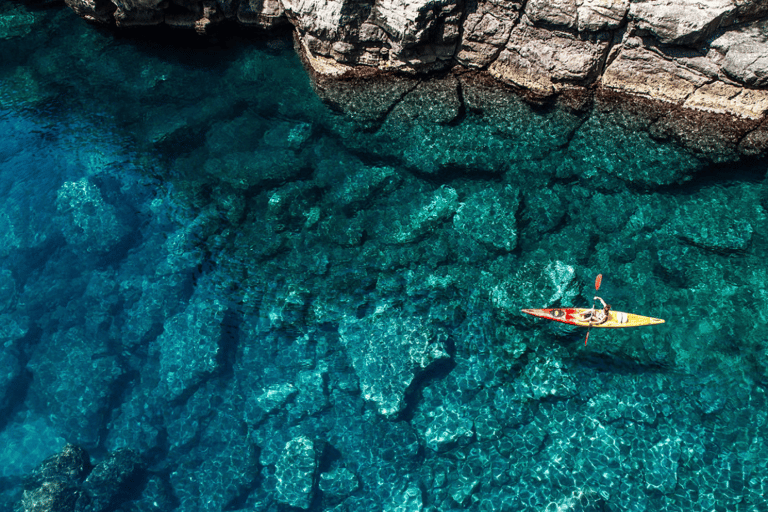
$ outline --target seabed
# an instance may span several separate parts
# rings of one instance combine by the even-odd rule
[[[54,478],[39,467],[46,458],[81,447],[91,461],[64,486],[99,510],[340,510],[613,510],[617,511],[768,510],[768,426],[767,160],[762,156],[745,159],[677,145],[620,110],[535,107],[496,93],[464,90],[468,109],[409,96],[383,117],[362,119],[332,110],[317,97],[288,36],[265,41],[235,33],[211,41],[172,32],[131,37],[93,28],[67,10],[14,8],[0,11],[0,292],[0,512],[42,504]],[[639,329],[593,331],[585,348],[582,330],[525,317],[520,308],[590,305],[597,273],[605,275],[600,294],[616,308],[666,319],[667,324]],[[127,478],[104,480],[109,467]]]

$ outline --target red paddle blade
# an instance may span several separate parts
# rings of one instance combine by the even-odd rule
[[[602,274],[599,274],[596,279],[595,284],[595,288],[598,292],[602,281]]]

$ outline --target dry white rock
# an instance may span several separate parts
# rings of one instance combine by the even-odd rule
[[[643,2],[632,3],[629,12],[630,18],[634,20],[638,28],[650,31],[664,44],[690,45],[699,43],[723,25],[729,24],[733,19],[736,13],[736,4],[731,0],[699,0],[692,2],[677,0],[652,0]]]

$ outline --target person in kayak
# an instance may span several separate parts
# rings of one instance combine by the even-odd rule
[[[600,325],[608,321],[611,306],[605,302],[602,298],[596,296],[593,300],[598,300],[603,304],[603,309],[597,311],[593,308],[585,311],[579,314],[579,319],[586,322],[589,322],[593,325]]]

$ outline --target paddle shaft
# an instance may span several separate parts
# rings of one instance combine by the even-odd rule
[[[593,298],[592,314],[591,314],[587,333],[585,339],[585,346],[587,346],[587,342],[589,337],[590,332],[594,317],[594,313],[595,303]],[[598,274],[595,283],[595,288],[596,292],[599,291],[600,286],[602,281],[602,274]]]

